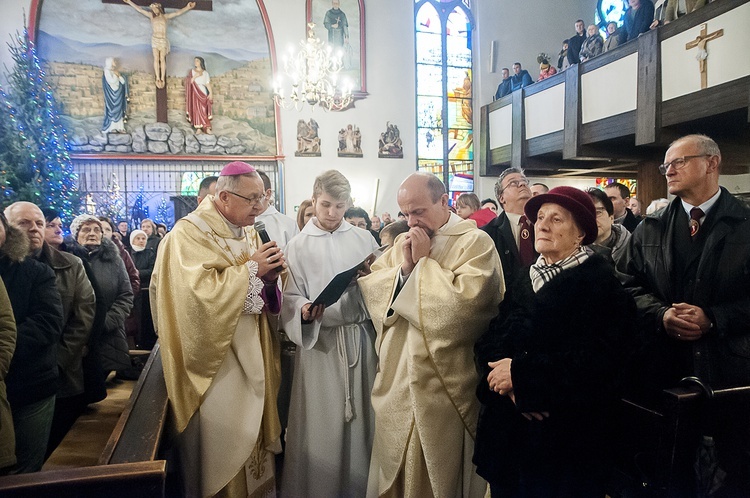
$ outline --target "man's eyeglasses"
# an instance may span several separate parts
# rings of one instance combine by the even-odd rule
[[[682,169],[686,165],[689,160],[700,157],[711,157],[711,154],[703,154],[697,155],[685,156],[677,158],[669,162],[664,163],[659,166],[659,171],[662,175],[666,175],[667,171],[670,166],[677,170]]]
[[[254,205],[260,203],[261,199],[262,199],[266,196],[260,195],[255,195],[251,197],[246,197],[239,194],[231,191],[227,191],[227,192],[243,199],[247,201],[249,204]]]
[[[519,188],[522,186],[528,186],[530,182],[526,179],[522,179],[520,180],[515,180],[508,182],[505,188],[509,188],[511,187],[515,188]]]

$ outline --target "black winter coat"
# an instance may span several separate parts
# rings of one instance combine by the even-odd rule
[[[492,484],[502,483],[512,496],[550,496],[565,492],[565,478],[574,480],[567,483],[577,497],[587,487],[599,488],[602,484],[606,437],[612,426],[611,406],[618,399],[623,368],[633,349],[636,323],[636,305],[614,275],[613,266],[599,256],[593,254],[586,262],[562,272],[534,294],[528,272],[520,274],[501,310],[475,348],[481,380],[477,393],[482,405],[477,432],[474,459],[478,473]],[[486,363],[504,358],[512,358],[511,371],[516,405],[507,397],[490,391],[486,378],[490,370]],[[549,412],[549,417],[543,421],[527,421],[521,412]]]
[[[45,264],[28,257],[19,262],[19,255],[12,254],[17,238],[26,236],[12,226],[7,231],[5,244],[0,250],[0,274],[9,295],[17,327],[17,338],[16,347],[6,380],[8,398],[11,408],[31,404],[56,394],[58,386],[57,350],[63,328],[63,311],[61,299],[57,289],[53,270]]]
[[[132,251],[132,259],[139,273],[140,279],[140,285],[142,289],[148,289],[156,260],[156,250],[147,246],[147,247],[140,251]]]
[[[104,372],[131,367],[128,345],[125,334],[125,319],[129,315],[133,305],[133,292],[124,263],[115,244],[110,240],[104,238],[100,247],[92,252],[71,240],[66,241],[66,249],[87,262],[91,269],[90,279],[97,295],[97,315],[104,311],[104,318],[95,319],[90,339],[90,346],[99,359]]]
[[[671,304],[682,301],[682,290],[676,287],[674,271],[675,261],[675,228],[687,230],[687,225],[678,225],[677,216],[683,208],[679,198],[674,199],[666,208],[646,217],[633,234],[628,250],[618,269],[627,275],[626,288],[635,298],[644,331],[651,350],[661,351],[666,355],[657,362],[664,369],[653,373],[661,378],[663,384],[656,387],[672,387],[683,376],[696,375],[715,388],[750,384],[750,209],[732,196],[726,189],[722,188],[721,195],[703,223],[705,243],[698,265],[694,295],[689,303],[701,307],[713,322],[715,328],[698,340],[687,344],[668,339],[662,325],[663,315]],[[668,362],[683,356],[687,353],[689,360],[687,365]]]

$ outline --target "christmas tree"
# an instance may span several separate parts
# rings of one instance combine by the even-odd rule
[[[168,228],[172,227],[169,205],[165,197],[163,195],[157,208],[157,212],[154,222],[165,224]]]
[[[55,209],[69,220],[80,211],[80,196],[76,184],[76,177],[69,154],[68,140],[51,87],[46,81],[33,43],[30,39],[28,30],[24,29],[22,34],[17,33],[12,44],[7,44],[15,66],[6,76],[10,86],[7,93],[0,87],[0,182],[0,201],[3,206],[15,201],[24,200]]]
[[[103,200],[99,204],[98,209],[99,215],[108,217],[111,220],[116,223],[120,220],[125,218],[126,212],[126,208],[124,200],[120,190],[118,179],[116,173],[112,172],[110,181],[108,183],[106,193]]]

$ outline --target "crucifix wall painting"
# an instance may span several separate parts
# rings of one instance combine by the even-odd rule
[[[237,0],[197,0],[163,0],[162,4],[152,4],[146,0],[44,0],[40,7],[37,40],[38,52],[62,110],[74,154],[145,154],[171,156],[277,156],[276,121],[270,82],[272,78],[269,46],[264,19],[256,2]]]
[[[355,97],[362,98],[366,95],[365,56],[364,0],[307,0],[307,22],[315,24],[314,33],[321,40],[331,45],[334,51],[342,53],[344,66],[339,74],[339,78],[343,83],[347,80],[351,83]]]

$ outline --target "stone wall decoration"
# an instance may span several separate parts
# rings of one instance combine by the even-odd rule
[[[386,125],[386,130],[380,135],[378,147],[378,158],[403,158],[403,145],[398,127],[394,124],[387,122]]]
[[[338,133],[338,150],[337,148],[338,157],[359,158],[363,157],[361,146],[362,142],[361,132],[357,126],[349,123],[345,128],[341,128]]]
[[[338,76],[341,81],[349,81],[352,85],[355,98],[364,98],[367,94],[366,88],[365,41],[365,19],[364,0],[307,0],[307,22],[315,24],[315,34],[321,40],[330,44],[335,51],[341,51],[343,58],[344,67]]]
[[[167,19],[167,37],[169,44],[164,89],[158,89],[155,81],[152,48],[152,24],[121,0],[80,1],[74,0],[46,0],[35,4],[37,11],[30,14],[38,19],[34,35],[47,77],[63,110],[61,114],[71,137],[72,154],[88,157],[149,154],[178,159],[187,156],[227,155],[253,157],[278,155],[276,117],[270,82],[272,78],[267,16],[261,2],[226,2],[200,0],[188,14]],[[165,0],[166,15],[171,15],[184,8],[188,2]],[[157,123],[157,99],[166,111],[166,118]],[[156,10],[142,0],[133,0],[147,13]]]
[[[312,117],[307,123],[301,119],[298,121],[297,130],[297,150],[294,152],[296,157],[321,157],[321,141],[318,132],[319,125]]]

